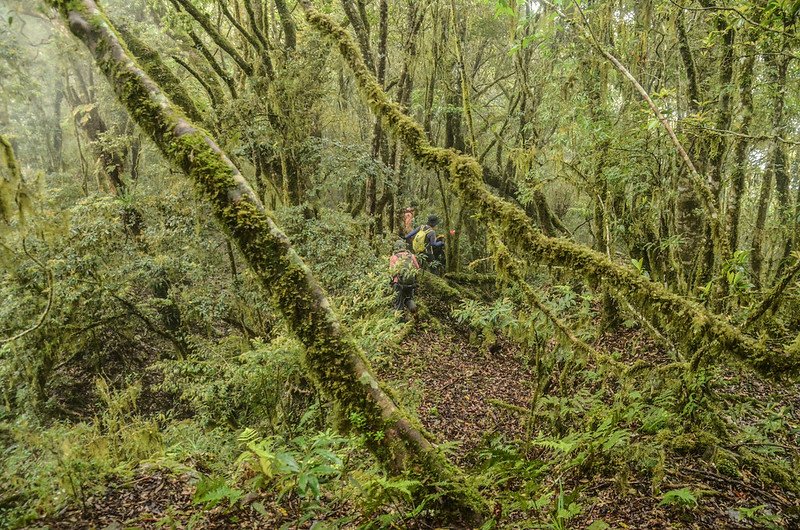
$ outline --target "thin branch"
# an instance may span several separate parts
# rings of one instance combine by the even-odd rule
[[[40,328],[44,323],[51,310],[53,303],[53,294],[54,290],[53,285],[53,276],[51,271],[37,258],[30,253],[23,237],[22,246],[25,254],[43,270],[47,278],[48,290],[48,296],[47,305],[37,321],[35,325],[22,331],[11,337],[0,340],[0,344],[3,344],[14,341]]]
[[[777,304],[782,294],[800,270],[800,259],[798,259],[792,268],[788,270],[780,280],[778,280],[773,288],[763,300],[753,311],[747,319],[745,324],[745,328],[749,328],[756,322],[769,310]]]
[[[252,76],[253,72],[253,67],[243,58],[232,44],[223,36],[216,29],[207,15],[201,12],[192,4],[190,0],[170,0],[175,8],[179,11],[182,7],[193,19],[197,21],[216,44],[227,53],[248,76]]]
[[[721,135],[731,136],[739,138],[742,138],[759,141],[772,141],[789,145],[796,146],[800,145],[800,141],[786,139],[777,135],[755,135],[745,134],[730,130],[704,126],[699,126],[696,128]]]
[[[192,67],[185,61],[177,55],[173,55],[172,58],[176,63],[184,68],[204,88],[209,97],[214,108],[218,108],[220,104],[217,96],[214,91],[205,79]]]
[[[670,3],[682,10],[699,12],[708,11],[722,11],[733,12],[746,22],[763,30],[781,35],[792,35],[794,34],[766,26],[750,18],[739,9],[735,7],[725,6],[692,7],[684,6],[673,0],[669,0]]]

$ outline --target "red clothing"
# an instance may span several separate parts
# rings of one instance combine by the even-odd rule
[[[414,208],[406,208],[403,213],[404,233],[409,233],[413,229],[414,213]]]
[[[390,257],[389,264],[390,271],[393,273],[392,283],[397,283],[399,278],[396,272],[398,266],[401,260],[407,260],[410,258],[412,264],[415,269],[420,269],[420,266],[415,255],[408,251],[403,250],[395,253]]]

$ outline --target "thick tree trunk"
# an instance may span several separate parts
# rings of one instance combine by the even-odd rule
[[[774,178],[780,209],[779,215],[783,213],[784,209],[788,204],[788,173],[783,145],[779,138],[784,126],[784,110],[786,91],[786,81],[789,59],[786,55],[768,57],[767,62],[770,66],[773,87],[772,116],[772,122],[770,156],[767,169],[764,173],[759,194],[757,215],[753,235],[751,262],[755,286],[760,287],[766,273],[764,261],[765,256],[764,243],[764,235],[766,227],[766,220],[772,193]]]
[[[734,49],[734,41],[735,33],[732,25],[728,23],[725,15],[719,14],[716,19],[716,27],[721,36],[722,48],[719,60],[719,75],[718,79],[719,97],[715,126],[718,131],[726,131],[730,129],[732,117],[731,105],[733,85]],[[727,136],[722,134],[715,134],[709,140],[709,179],[716,206],[719,212],[721,205],[721,201],[723,165],[728,146]],[[730,255],[722,255],[716,256],[712,234],[711,220],[705,219],[705,225],[704,252],[702,256],[702,265],[699,269],[697,280],[697,285],[703,285],[714,278],[718,261],[729,259]],[[727,295],[727,284],[724,279],[718,281],[714,296],[713,303],[719,304],[721,299]]]
[[[286,52],[291,52],[295,50],[296,46],[296,30],[294,22],[285,0],[275,0],[275,4],[277,8],[279,17],[284,31],[284,41]]]
[[[216,218],[235,242],[262,285],[270,294],[274,304],[281,312],[289,329],[305,346],[305,364],[322,391],[336,404],[342,426],[358,429],[364,434],[373,453],[387,468],[395,472],[407,471],[421,479],[428,493],[435,489],[442,493],[439,503],[474,524],[486,510],[484,502],[468,487],[458,471],[426,438],[414,421],[394,403],[375,378],[363,353],[341,326],[323,290],[283,233],[276,225],[238,170],[210,136],[190,123],[173,105],[146,74],[130,57],[113,28],[93,0],[48,0],[49,5],[58,8],[73,34],[85,43],[120,100],[169,161],[184,171],[195,183],[199,192],[209,204]]]
[[[322,34],[332,39],[355,76],[363,95],[375,113],[381,116],[408,151],[424,168],[443,171],[449,178],[452,187],[460,195],[465,208],[469,208],[485,223],[490,223],[496,227],[504,242],[513,252],[527,255],[545,265],[560,266],[571,273],[599,280],[626,298],[656,326],[666,332],[680,344],[690,344],[697,340],[717,342],[723,353],[733,354],[767,375],[795,372],[800,368],[800,360],[793,358],[788,351],[773,352],[730,324],[724,317],[714,314],[692,301],[674,294],[661,285],[650,281],[630,268],[617,265],[604,256],[584,246],[562,239],[547,237],[531,227],[526,215],[518,208],[488,192],[483,183],[481,165],[472,157],[460,154],[451,149],[436,148],[430,144],[423,129],[401,111],[399,107],[390,101],[362,60],[349,34],[332,19],[313,8],[307,0],[300,0],[310,25]]]
[[[377,60],[377,79],[381,86],[385,88],[386,78],[388,30],[388,5],[387,0],[381,0],[379,10],[379,36]],[[378,184],[375,171],[367,175],[365,180],[366,214],[369,220],[370,234],[380,233],[382,228],[380,220],[382,212],[382,207],[378,210],[377,191]],[[374,161],[384,163],[388,162],[381,156],[384,151],[385,137],[380,119],[376,119],[373,131],[372,147],[371,154]]]
[[[734,166],[728,194],[728,200],[726,216],[726,222],[728,229],[730,251],[734,252],[738,249],[739,237],[739,222],[741,214],[741,205],[748,165],[747,159],[749,143],[748,137],[753,116],[753,74],[755,62],[755,54],[751,53],[745,60],[741,70],[740,81],[741,120],[738,131],[741,135],[737,140],[734,149],[733,162]]]

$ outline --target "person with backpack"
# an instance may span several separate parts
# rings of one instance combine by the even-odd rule
[[[416,313],[416,305],[413,299],[417,284],[417,272],[420,268],[419,263],[414,255],[407,250],[406,242],[402,240],[398,240],[394,246],[394,252],[389,261],[389,266],[391,277],[391,284],[396,294],[394,302],[394,309],[401,311],[406,308],[412,313]]]
[[[422,225],[405,236],[406,241],[410,242],[412,249],[417,256],[421,258],[424,268],[436,271],[444,268],[444,240],[436,235],[435,227],[439,224],[440,220],[434,213],[428,216],[427,224]]]

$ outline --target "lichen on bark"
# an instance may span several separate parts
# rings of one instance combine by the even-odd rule
[[[363,352],[342,328],[323,290],[237,169],[208,133],[192,124],[170,101],[136,61],[108,20],[93,0],[47,0],[51,6],[57,7],[73,33],[87,46],[122,103],[167,159],[191,178],[201,196],[209,203],[216,218],[239,248],[264,288],[269,292],[274,305],[281,312],[290,331],[298,337],[305,347],[304,361],[310,375],[338,408],[342,429],[355,429],[366,435],[368,448],[388,470],[395,473],[411,473],[422,482],[421,495],[435,493],[440,506],[473,523],[481,520],[486,510],[485,502],[467,483],[463,476],[428,439],[416,421],[394,403],[375,378]]]
[[[607,285],[625,297],[660,330],[666,333],[680,345],[690,348],[699,341],[718,344],[720,352],[732,354],[765,375],[774,376],[798,372],[800,360],[785,351],[770,350],[728,322],[725,317],[713,313],[692,300],[676,295],[662,285],[649,280],[630,268],[613,263],[609,258],[587,247],[565,239],[548,237],[533,227],[522,210],[489,192],[482,180],[483,171],[476,159],[455,150],[431,146],[423,129],[390,100],[360,56],[357,46],[347,31],[330,17],[318,11],[306,0],[300,0],[306,19],[312,28],[331,40],[338,49],[353,73],[362,94],[376,115],[380,116],[417,162],[426,169],[441,171],[446,174],[452,187],[466,205],[474,209],[476,216],[485,223],[496,226],[504,244],[515,254],[529,256],[543,264],[562,267],[567,271]]]

